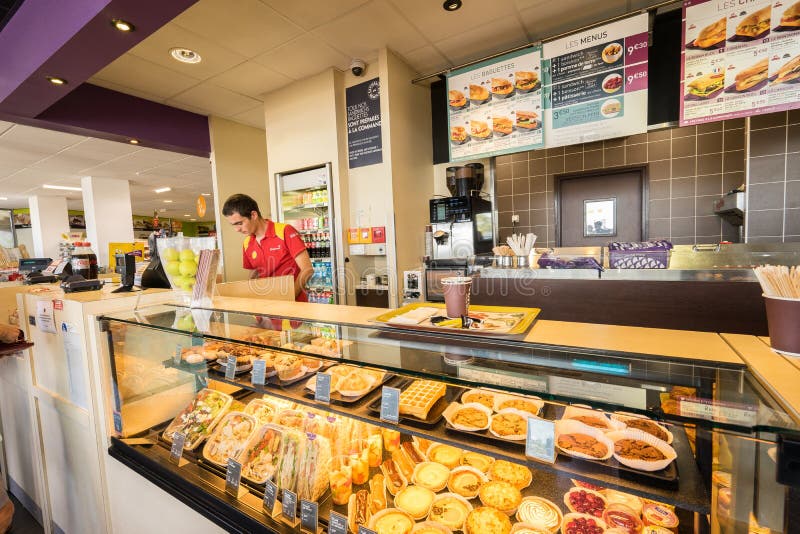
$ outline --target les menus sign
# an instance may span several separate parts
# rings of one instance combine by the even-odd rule
[[[800,7],[800,3],[789,0],[684,0],[683,15],[680,125],[684,126],[786,110],[800,107]]]

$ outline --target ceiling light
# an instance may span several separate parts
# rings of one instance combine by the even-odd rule
[[[137,139],[130,139],[129,142],[131,144],[137,145],[139,144],[139,140]]]
[[[0,200],[4,201],[9,199],[7,198],[9,197],[0,197]]]
[[[194,218],[192,218],[188,220],[192,221],[196,221],[198,219]]]
[[[170,49],[170,55],[175,59],[181,62],[188,63],[199,63],[202,59],[200,55],[196,52],[190,49],[178,47]]]
[[[202,196],[206,196],[207,197],[212,195],[209,193],[201,193]]]
[[[443,8],[447,11],[455,11],[462,7],[462,0],[445,0],[443,4]]]
[[[65,186],[55,185],[44,184],[42,187],[45,189],[63,190],[72,191],[82,191],[82,188],[80,187]]]
[[[170,200],[165,200],[162,202],[167,203],[171,203],[174,201]]]
[[[191,215],[189,214],[184,214],[184,217],[191,217]]]
[[[68,84],[67,80],[62,78],[50,76],[46,76],[46,78],[51,84],[61,86]]]
[[[122,32],[131,32],[135,30],[135,26],[131,23],[121,19],[112,19],[112,25],[118,30]]]
[[[167,192],[171,191],[171,187],[164,187],[153,190],[156,193],[160,193]]]

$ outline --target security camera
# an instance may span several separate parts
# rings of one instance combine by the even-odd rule
[[[365,73],[366,64],[363,60],[359,59],[353,59],[350,66],[351,72],[356,76],[361,76]]]

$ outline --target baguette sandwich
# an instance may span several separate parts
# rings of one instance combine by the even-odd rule
[[[770,29],[771,19],[771,5],[754,12],[744,18],[737,26],[736,31],[736,35],[753,38],[757,37],[766,31]]]
[[[783,12],[780,22],[780,26],[787,27],[800,27],[800,1],[795,3]]]
[[[737,91],[743,91],[751,88],[766,80],[768,76],[768,69],[769,63],[768,59],[764,59],[749,67],[744,69],[737,74],[735,78],[735,86]]]
[[[723,73],[713,73],[699,77],[688,84],[688,90],[690,94],[703,98],[707,98],[712,94],[723,88],[725,78]]]
[[[773,84],[786,83],[800,78],[800,55],[793,58],[778,69],[776,79],[772,82]]]
[[[702,29],[698,36],[693,42],[693,46],[700,48],[709,48],[725,40],[726,38],[726,18],[723,17],[712,24]]]

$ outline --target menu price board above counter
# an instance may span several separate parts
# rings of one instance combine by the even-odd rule
[[[542,124],[542,91],[541,46],[521,50],[484,62],[451,72],[447,78],[448,100],[448,117],[450,137],[450,161],[458,161],[535,149],[544,147],[544,134]]]
[[[681,94],[680,125],[684,126],[786,110],[800,107],[800,2],[773,0],[684,0],[683,11]]]
[[[648,14],[642,14],[571,35],[545,44],[543,50],[544,93],[543,100],[545,109],[544,122],[546,147],[555,147],[631,135],[647,131],[648,66]]]

